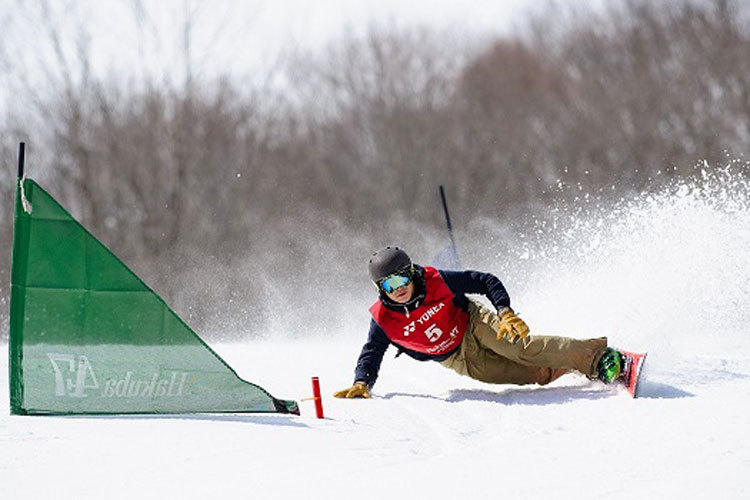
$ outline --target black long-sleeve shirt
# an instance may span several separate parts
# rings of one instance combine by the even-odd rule
[[[489,273],[468,270],[460,272],[456,271],[438,270],[448,288],[455,294],[454,303],[465,311],[468,311],[468,299],[465,294],[483,294],[489,299],[496,309],[510,307],[510,298],[501,281],[495,276]],[[372,318],[367,340],[362,349],[355,370],[355,381],[365,381],[371,388],[377,379],[383,357],[390,344],[396,345],[400,351],[419,361],[443,361],[452,355],[453,351],[440,355],[431,355],[411,350],[392,342],[379,325]],[[404,306],[395,306],[384,301],[384,306],[400,312],[404,312]],[[415,266],[421,276],[424,271],[420,266]],[[416,303],[412,307],[417,308]]]

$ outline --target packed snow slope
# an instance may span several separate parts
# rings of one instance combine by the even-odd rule
[[[566,207],[525,236],[517,255],[489,255],[475,267],[499,273],[533,332],[575,336],[608,335],[613,346],[650,351],[641,398],[633,400],[625,393],[572,373],[545,387],[492,386],[461,377],[434,363],[420,363],[387,353],[372,400],[337,400],[329,396],[352,382],[353,367],[367,330],[367,312],[354,314],[360,327],[319,338],[271,334],[263,341],[212,346],[245,378],[261,385],[278,397],[300,399],[311,396],[310,376],[320,376],[327,419],[317,420],[311,401],[301,402],[303,416],[259,415],[207,415],[79,417],[9,417],[6,356],[0,369],[0,498],[366,498],[688,498],[750,498],[750,272],[750,191],[746,181],[727,170],[694,185],[682,184],[659,195],[637,197],[606,208],[586,198]],[[367,303],[351,305],[366,312]]]

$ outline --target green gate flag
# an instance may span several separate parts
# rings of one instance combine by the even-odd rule
[[[243,380],[184,323],[171,309],[108,249],[95,238],[34,181],[23,178],[17,184],[12,265],[10,319],[10,406],[12,414],[86,414],[260,412],[300,413],[296,402],[276,399],[260,387]]]

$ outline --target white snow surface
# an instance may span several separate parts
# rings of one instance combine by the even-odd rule
[[[582,337],[606,334],[614,346],[649,351],[640,399],[632,399],[624,392],[571,373],[545,387],[490,385],[459,376],[435,363],[421,363],[387,352],[372,400],[337,400],[330,395],[352,383],[353,368],[367,329],[366,316],[359,330],[304,337],[273,335],[255,342],[211,345],[240,375],[281,398],[300,400],[311,395],[311,376],[320,376],[326,419],[316,419],[312,401],[301,401],[302,416],[230,414],[217,415],[28,417],[8,415],[7,357],[0,364],[0,499],[55,498],[309,498],[314,499],[453,498],[671,499],[750,498],[750,326],[750,213],[747,181],[722,174],[696,188],[684,185],[661,196],[627,201],[607,210],[563,209],[554,224],[541,226],[537,241],[506,258],[507,267],[477,266],[501,275],[533,331]],[[365,310],[365,302],[351,308]]]
[[[750,404],[750,366],[746,357],[697,357],[677,371],[650,370],[642,398],[633,400],[627,394],[570,374],[545,387],[492,386],[461,377],[434,363],[419,363],[387,356],[372,400],[336,400],[330,393],[348,385],[360,338],[346,340],[275,342],[217,346],[221,355],[245,376],[281,397],[302,399],[311,395],[310,375],[320,376],[326,419],[316,420],[312,402],[301,402],[302,416],[228,414],[224,415],[35,417],[7,415],[7,384],[3,375],[1,396],[6,408],[0,419],[0,474],[3,498],[195,498],[577,498],[631,498],[634,487],[642,498],[747,498],[750,493],[750,428],[746,411]],[[648,361],[656,368],[661,364],[656,357]]]

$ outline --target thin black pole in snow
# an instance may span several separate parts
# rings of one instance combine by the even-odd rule
[[[445,194],[443,185],[439,185],[439,189],[445,215],[452,249],[454,255],[456,259],[456,265],[460,270],[460,264],[454,238],[452,225],[448,208]]]
[[[439,185],[439,189],[444,210],[445,216],[446,216],[447,226],[448,230],[451,235],[451,240],[453,239],[452,234],[452,226],[448,209],[443,185]]]
[[[18,177],[19,179],[23,178],[24,173],[25,159],[25,142],[20,142],[19,146],[18,163]]]

